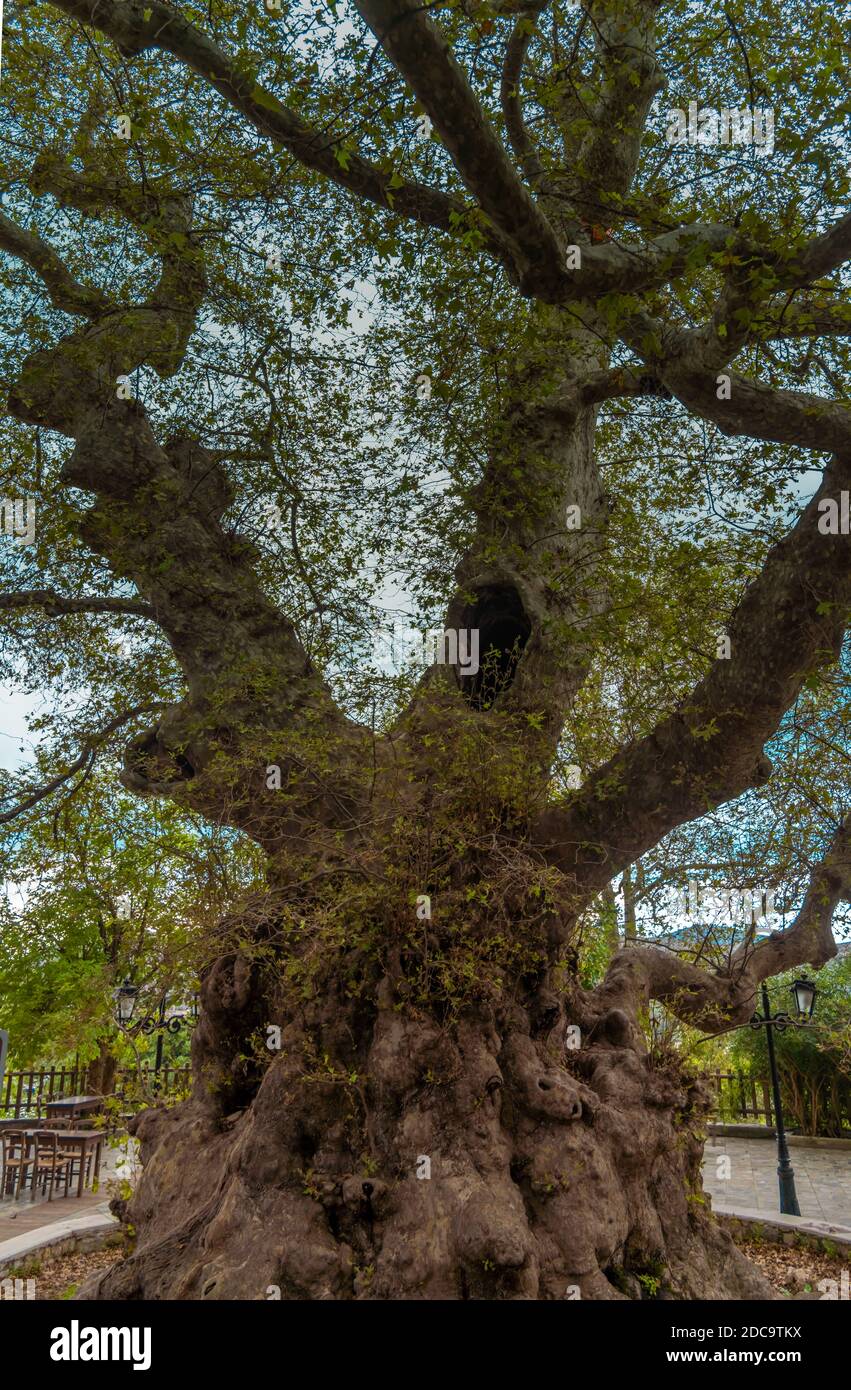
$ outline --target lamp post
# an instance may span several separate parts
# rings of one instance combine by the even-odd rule
[[[5,1070],[8,1051],[8,1046],[9,1036],[6,1030],[0,1029],[0,1094],[2,1094],[2,1086]]]
[[[166,1024],[165,1020],[166,994],[162,994],[159,1006],[159,1016],[156,1024],[157,1040],[155,1059],[155,1074],[154,1089],[159,1090],[159,1074],[162,1066],[163,1054],[163,1034]]]
[[[773,1097],[778,1151],[778,1168],[780,1210],[782,1214],[801,1216],[795,1187],[794,1172],[790,1159],[783,1117],[779,1077],[776,1060],[774,1032],[784,1032],[787,1027],[805,1027],[812,1016],[817,990],[812,982],[802,978],[795,981],[791,987],[796,1009],[797,1020],[784,1011],[772,1015],[766,983],[762,982],[761,991],[763,1014],[754,1013],[748,1026],[755,1029],[765,1027],[768,1058]]]

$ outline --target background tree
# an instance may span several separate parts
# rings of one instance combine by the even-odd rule
[[[851,540],[820,522],[851,488],[851,428],[842,386],[849,326],[845,42],[838,5],[769,0],[756,17],[740,2],[716,13],[680,0],[584,0],[580,6],[461,5],[426,10],[407,0],[364,0],[352,9],[177,7],[159,0],[63,0],[16,9],[6,39],[12,138],[0,243],[7,254],[8,483],[39,498],[37,543],[7,552],[9,672],[65,696],[44,719],[52,775],[9,796],[9,825],[124,738],[123,786],[242,832],[265,854],[267,885],[227,926],[239,941],[205,973],[191,1103],[139,1122],[146,1168],[131,1210],[138,1250],[99,1282],[106,1297],[259,1298],[274,1283],[289,1297],[623,1297],[646,1274],[680,1297],[766,1296],[767,1286],[698,1202],[703,1089],[648,1052],[641,1024],[653,999],[710,1034],[749,1017],[761,979],[835,954],[832,918],[851,888],[842,652],[851,586]],[[788,909],[782,933],[745,937],[719,965],[637,940],[615,953],[601,982],[576,975],[582,941],[625,871],[646,856],[681,880],[697,862],[779,889]],[[480,633],[480,671],[437,662],[417,678],[369,667],[370,630],[394,602],[415,619]],[[776,150],[667,144],[670,105],[778,106]]]
[[[172,1007],[185,1006],[196,989],[198,972],[222,949],[217,927],[228,908],[251,887],[251,846],[230,834],[196,826],[167,801],[149,807],[117,786],[117,769],[106,764],[96,768],[86,782],[45,817],[36,811],[17,819],[2,861],[7,893],[0,902],[0,1009],[11,1038],[10,1068],[88,1063],[89,1084],[111,1093],[117,1060],[133,1066],[135,1053],[116,1028],[114,990],[128,978],[140,990],[136,1014],[155,1013],[164,993]],[[149,1062],[149,1041],[136,1037],[136,1052]]]

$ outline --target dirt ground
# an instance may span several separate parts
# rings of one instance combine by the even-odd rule
[[[833,1280],[841,1286],[841,1276],[843,1269],[848,1272],[851,1267],[851,1253],[833,1255],[779,1244],[742,1242],[740,1247],[747,1257],[759,1266],[765,1275],[777,1290],[790,1296],[811,1292],[820,1299],[829,1290],[817,1288],[820,1280]],[[848,1286],[848,1278],[846,1274],[846,1290]]]
[[[106,1267],[121,1258],[123,1253],[121,1248],[112,1247],[107,1249],[85,1253],[74,1253],[51,1259],[48,1255],[44,1260],[40,1269],[35,1272],[36,1290],[36,1301],[51,1301],[71,1298],[77,1288],[90,1273]]]

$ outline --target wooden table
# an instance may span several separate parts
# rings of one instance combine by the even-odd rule
[[[75,1118],[86,1114],[95,1113],[103,1109],[105,1097],[100,1095],[81,1095],[67,1097],[47,1102],[44,1107],[48,1118],[66,1116],[70,1118]]]

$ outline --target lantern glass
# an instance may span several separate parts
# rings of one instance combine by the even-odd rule
[[[124,984],[115,990],[114,994],[117,1004],[118,1020],[123,1025],[127,1024],[132,1020],[138,989],[126,978]]]
[[[802,1019],[808,1019],[812,1017],[817,991],[816,986],[809,980],[803,978],[795,981],[791,987],[798,1017]]]

